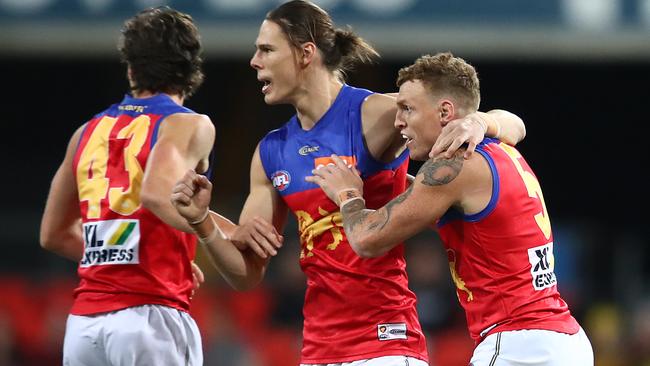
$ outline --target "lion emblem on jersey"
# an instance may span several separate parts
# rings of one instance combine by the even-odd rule
[[[460,302],[460,291],[464,291],[467,295],[467,302],[473,301],[473,293],[467,288],[465,283],[462,279],[458,274],[456,268],[456,255],[454,249],[447,249],[447,253],[450,271],[452,279],[455,285],[459,291],[456,292]]]

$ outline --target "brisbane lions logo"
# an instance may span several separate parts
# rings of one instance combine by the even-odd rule
[[[460,295],[460,291],[464,291],[467,295],[466,301],[470,303],[474,299],[472,291],[467,288],[464,281],[459,275],[457,271],[457,260],[455,251],[452,249],[447,249],[447,253],[450,271],[452,279],[457,288],[457,294],[459,301],[461,300]]]

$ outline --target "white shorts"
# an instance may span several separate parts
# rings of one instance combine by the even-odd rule
[[[320,364],[302,364],[299,366],[428,366],[429,364],[422,360],[413,357],[399,356],[384,356],[375,358],[360,360],[349,362],[340,363]]]
[[[143,305],[112,312],[89,316],[68,315],[63,351],[63,366],[127,366],[180,365],[201,366],[203,362],[201,339],[197,325],[189,314],[172,308],[160,305]]]
[[[475,349],[470,365],[479,366],[594,366],[594,357],[591,344],[581,327],[578,333],[572,335],[546,330],[528,330],[506,331],[492,334],[485,338]]]

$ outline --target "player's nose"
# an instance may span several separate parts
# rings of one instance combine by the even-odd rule
[[[401,114],[398,110],[394,123],[394,127],[399,130],[401,130],[406,127],[406,123],[402,117],[401,119]]]
[[[258,52],[257,50],[251,58],[249,63],[252,68],[258,70],[262,68],[262,66],[260,62],[259,61]]]

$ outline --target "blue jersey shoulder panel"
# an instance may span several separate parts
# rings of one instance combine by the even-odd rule
[[[285,195],[306,190],[318,188],[316,184],[305,182],[304,177],[311,175],[311,170],[322,164],[329,164],[331,154],[336,154],[351,164],[355,164],[364,178],[382,170],[397,168],[408,156],[407,151],[393,162],[383,163],[376,160],[369,154],[364,141],[361,120],[361,108],[366,98],[374,92],[367,90],[344,85],[333,104],[311,130],[303,130],[298,119],[295,115],[282,127],[267,134],[260,143],[260,157],[267,176],[281,195]]]

